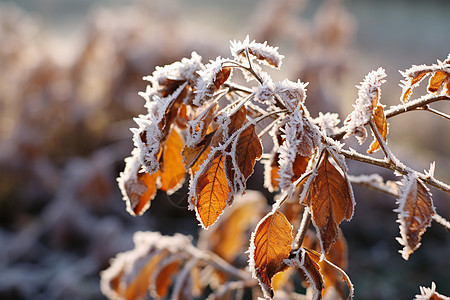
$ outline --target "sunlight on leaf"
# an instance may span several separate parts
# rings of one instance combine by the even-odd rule
[[[260,221],[252,235],[250,249],[250,268],[254,278],[257,278],[266,296],[273,297],[273,292],[271,282],[272,277],[277,273],[283,270],[287,267],[283,261],[288,258],[291,250],[291,245],[293,241],[292,230],[292,226],[281,212],[275,211],[269,213]]]

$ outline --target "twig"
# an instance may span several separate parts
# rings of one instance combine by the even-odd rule
[[[388,186],[388,184],[383,182],[381,176],[374,174],[369,176],[363,175],[365,176],[353,176],[349,175],[348,178],[353,184],[357,184],[383,193],[388,194],[394,197],[399,198],[400,196],[397,189],[392,186]],[[431,218],[446,229],[450,231],[450,222],[443,217],[436,213]]]
[[[417,176],[420,179],[424,182],[438,189],[450,194],[450,186],[447,184],[425,174],[416,171],[403,165],[390,163],[385,160],[375,158],[361,154],[355,151],[351,151],[343,149],[339,149],[339,153],[343,154],[346,158],[366,163],[381,167],[392,170],[405,175],[413,171]]]
[[[445,100],[450,101],[450,97],[444,95],[440,96],[436,96],[431,94],[427,94],[427,95],[400,105],[392,106],[387,110],[386,109],[385,114],[386,118],[390,118],[401,114],[406,112],[413,111],[425,106],[434,102]],[[341,140],[346,133],[344,128],[342,126],[336,134],[329,136],[335,140]]]
[[[300,247],[302,244],[307,232],[311,222],[311,215],[308,208],[304,206],[304,209],[301,223],[296,236],[293,242],[292,249],[296,249]]]
[[[432,113],[445,119],[450,120],[450,115],[449,115],[438,110],[432,108],[427,105],[423,107],[423,110],[428,111]]]
[[[431,94],[427,94],[427,95],[400,105],[390,107],[389,110],[385,111],[386,118],[390,118],[409,111],[412,111],[431,103],[444,100],[450,100],[450,97],[444,95],[440,96],[436,96]]]

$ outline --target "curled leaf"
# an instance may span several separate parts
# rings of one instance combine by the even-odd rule
[[[404,177],[400,191],[400,197],[398,201],[399,207],[394,211],[398,212],[398,218],[397,222],[399,223],[401,237],[397,239],[404,248],[399,251],[404,259],[407,260],[412,253],[420,247],[421,236],[425,233],[427,227],[431,225],[432,218],[435,213],[435,208],[432,201],[431,194],[426,186],[412,174],[409,175]]]
[[[132,215],[142,215],[150,206],[151,201],[155,196],[157,191],[156,182],[159,175],[159,171],[151,175],[143,171],[135,151],[132,156],[125,159],[126,166],[124,171],[120,173],[119,179],[117,179],[119,187],[122,193],[124,201],[126,202],[127,211]]]

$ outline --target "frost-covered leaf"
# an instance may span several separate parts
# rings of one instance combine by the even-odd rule
[[[329,252],[324,256],[328,262],[324,260],[319,260],[320,271],[323,277],[324,282],[325,286],[324,294],[326,294],[328,288],[333,287],[344,299],[344,289],[341,271],[336,269],[336,268],[328,263],[329,262],[333,263],[334,265],[339,266],[342,270],[346,270],[348,262],[347,257],[348,256],[347,243],[343,235],[340,229],[338,239],[330,248]],[[302,247],[310,249],[317,251],[321,251],[321,248],[319,240],[312,230],[308,230],[304,240],[302,244]]]
[[[238,136],[231,148],[231,154],[226,156],[226,164],[228,164],[227,171],[227,176],[233,188],[233,193],[238,193],[244,191],[246,182],[252,173],[253,174],[255,163],[262,155],[262,145],[255,131],[255,125],[250,123]]]
[[[121,172],[119,178],[117,178],[118,184],[123,196],[123,198],[126,203],[127,211],[132,215],[142,215],[150,206],[151,201],[155,196],[157,191],[156,182],[159,175],[159,171],[151,175],[145,172],[144,172],[135,151],[134,151],[132,156],[125,159],[125,170]]]
[[[207,165],[198,172],[202,173],[197,177],[196,185],[192,187],[196,190],[191,201],[194,205],[197,217],[203,227],[207,228],[213,224],[223,212],[223,211],[233,196],[231,192],[225,172],[224,162],[225,158],[224,155],[216,154],[210,164]]]
[[[285,127],[280,129],[284,131],[283,142],[277,151],[280,153],[279,160],[279,178],[280,176],[279,186],[281,189],[288,190],[293,187],[293,182],[301,176],[306,169],[309,159],[315,152],[319,145],[320,139],[320,135],[315,126],[305,117],[303,112],[301,109],[297,108],[293,113],[289,115]]]
[[[382,105],[377,105],[374,111],[372,119],[374,122],[378,131],[385,142],[387,142],[388,126],[387,120],[385,114],[384,115],[384,110]],[[380,149],[380,145],[375,136],[374,140],[367,151],[369,154],[373,153],[379,149]]]
[[[431,93],[437,93],[443,89],[448,93],[450,93],[449,87],[450,85],[450,62],[448,58],[442,62],[443,61],[438,60],[436,64],[430,65],[414,65],[410,68],[404,71],[405,72],[399,71],[405,79],[401,81],[402,93],[400,98],[403,103],[405,103],[409,101],[412,94],[414,88],[418,86],[426,77],[431,75],[428,85],[428,91]]]
[[[354,293],[354,287],[349,277],[344,270],[330,261],[321,254],[314,250],[306,248],[302,248],[308,255],[317,265],[321,266],[322,265],[326,265],[330,268],[334,269],[335,272],[341,276],[341,280],[345,282],[347,286],[348,290],[348,295],[347,300],[349,300],[353,299]],[[320,273],[323,274],[324,270],[320,267]],[[323,293],[326,290],[322,290]]]
[[[352,218],[355,204],[351,187],[344,170],[340,167],[340,171],[329,159],[329,151],[325,149],[319,163],[310,176],[304,186],[304,191],[301,196],[305,205],[310,208],[313,223],[318,232],[322,253],[328,253],[330,246],[338,240],[338,227],[342,220],[349,220]],[[340,162],[336,162],[338,166]]]
[[[431,226],[432,217],[435,213],[435,208],[432,201],[431,194],[426,186],[412,173],[406,176],[405,176],[401,184],[400,193],[400,197],[397,202],[400,206],[394,211],[398,213],[398,220],[401,237],[397,239],[404,248],[399,251],[404,259],[407,260],[412,253],[420,247],[421,236],[425,233],[427,227]]]
[[[146,115],[142,115],[134,119],[139,128],[132,128],[134,145],[137,149],[139,160],[145,171],[151,174],[159,170],[160,166],[159,161],[162,147],[170,132],[172,127],[171,125],[175,122],[183,100],[186,95],[186,85],[184,85],[168,97],[162,98],[154,96],[147,106],[149,113]]]
[[[292,231],[292,226],[281,212],[275,210],[266,215],[259,223],[256,228],[251,237],[251,242],[249,252],[249,264],[253,277],[257,278],[266,297],[273,297],[273,292],[271,284],[271,280],[274,275],[287,267],[283,260],[288,258],[291,250],[291,245],[293,240]]]
[[[239,41],[232,41],[230,48],[232,54],[237,60],[241,56],[246,57],[246,51],[248,51],[249,55],[255,57],[258,62],[261,62],[271,67],[280,68],[284,56],[278,53],[278,47],[271,47],[265,42],[261,44],[254,41],[250,41],[248,34],[243,42]]]
[[[354,109],[347,117],[344,122],[344,126],[346,133],[345,138],[347,138],[354,134],[361,145],[367,137],[367,133],[364,127],[371,119],[374,112],[378,106],[381,106],[380,100],[381,96],[381,86],[385,81],[386,74],[384,68],[380,68],[375,71],[371,71],[365,78],[358,87],[358,97],[354,105],[353,104]]]
[[[293,111],[305,102],[306,96],[306,87],[309,83],[304,83],[299,80],[297,82],[293,82],[287,79],[283,80],[285,81],[275,83],[275,88],[274,93],[278,94],[285,104],[287,108]]]
[[[187,237],[180,235],[176,235],[171,237],[167,237],[155,232],[137,232],[134,236],[135,249],[118,254],[111,262],[110,267],[101,273],[101,289],[104,295],[111,299],[146,299],[150,291],[150,287],[154,285],[152,281],[154,277],[153,274],[159,269],[159,265],[167,260],[164,260],[172,255],[178,256],[190,243]]]
[[[318,300],[322,299],[322,291],[324,288],[324,282],[322,276],[320,272],[320,268],[318,262],[311,258],[308,252],[304,248],[299,248],[291,253],[288,260],[285,260],[288,265],[292,267],[296,267],[301,270],[310,286],[313,288],[313,300]]]
[[[214,94],[221,86],[224,83],[228,80],[232,73],[232,69],[229,67],[223,67],[223,65],[226,60],[219,57],[214,61],[209,62],[211,63],[205,65],[204,69],[198,71],[199,77],[195,86],[196,94],[194,99],[193,104],[197,106],[201,106],[206,103],[212,98]]]

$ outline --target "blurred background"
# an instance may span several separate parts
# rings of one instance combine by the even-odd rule
[[[142,217],[132,217],[127,213],[115,180],[124,167],[123,160],[133,149],[129,127],[135,127],[132,117],[145,112],[143,101],[136,93],[146,89],[141,77],[152,73],[155,67],[171,63],[196,51],[207,61],[219,55],[229,57],[229,40],[242,40],[248,34],[259,42],[267,41],[286,57],[280,71],[272,74],[277,79],[309,81],[307,105],[314,117],[320,112],[338,112],[342,121],[350,111],[358,93],[355,87],[373,68],[384,67],[388,76],[383,88],[382,103],[388,106],[400,104],[399,70],[405,70],[413,64],[433,64],[438,59],[444,60],[449,52],[450,1],[344,1],[270,0],[192,1],[156,0],[143,1],[117,0],[28,0],[1,1],[0,8],[0,299],[105,299],[99,289],[99,273],[116,253],[132,248],[132,234],[138,230],[160,231],[165,234],[179,232],[196,236],[198,227],[193,213],[186,209],[186,186],[170,197],[160,192],[149,210]],[[355,186],[357,205],[353,221],[341,224],[349,246],[349,274],[356,288],[356,299],[412,299],[421,286],[430,286],[434,280],[440,293],[450,296],[450,234],[434,222],[424,236],[421,246],[406,263],[397,252],[402,247],[394,240],[399,234],[393,197]],[[431,162],[436,161],[436,178],[450,183],[450,131],[445,120],[425,112],[412,112],[390,119],[389,145],[401,160],[418,170],[428,169]],[[348,161],[351,175],[379,173],[386,179],[397,180],[390,172]],[[432,188],[433,198],[439,214],[450,220],[449,196]],[[262,189],[262,167],[258,164],[255,175],[249,181],[249,189]],[[370,141],[360,146],[351,137],[345,144],[364,152]],[[432,106],[449,113],[448,104],[438,103]],[[274,197],[266,191],[268,199]]]

